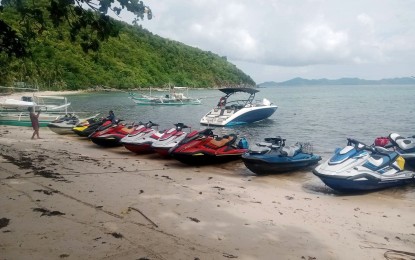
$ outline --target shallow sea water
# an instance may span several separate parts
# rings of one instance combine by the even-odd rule
[[[396,132],[404,136],[415,135],[415,86],[409,85],[401,85],[347,86],[286,86],[270,88],[259,88],[260,92],[256,94],[256,99],[266,98],[279,107],[274,115],[263,121],[247,125],[215,128],[215,132],[219,134],[234,133],[246,137],[251,145],[261,141],[266,137],[280,136],[287,139],[287,145],[292,144],[298,141],[312,143],[314,153],[322,156],[324,161],[330,157],[336,147],[343,147],[346,143],[346,138],[351,137],[371,145],[377,136],[386,136],[390,133]],[[178,106],[138,106],[128,96],[127,92],[103,92],[71,95],[67,97],[72,104],[73,111],[84,111],[92,113],[99,113],[103,116],[107,115],[109,110],[113,110],[118,117],[128,122],[145,122],[150,120],[160,125],[160,130],[172,127],[174,123],[182,122],[190,126],[194,129],[202,129],[206,127],[199,124],[200,118],[216,105],[222,93],[217,90],[190,90],[188,96],[202,98],[202,105]],[[265,177],[271,180],[275,178],[285,178],[303,183],[303,189],[311,193],[335,194],[309,171],[301,171],[291,174],[276,175]],[[394,188],[376,192],[377,195],[408,199],[415,201],[415,185],[410,185],[402,188]],[[249,170],[238,167],[238,173],[250,175]]]

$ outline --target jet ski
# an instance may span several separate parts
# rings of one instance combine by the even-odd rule
[[[107,126],[111,125],[111,121],[106,119],[105,119],[92,118],[85,121],[81,122],[74,127],[72,129],[73,132],[82,137],[87,137],[97,130],[99,127],[103,126]]]
[[[175,147],[170,150],[170,155],[181,162],[190,165],[204,165],[222,163],[234,160],[240,159],[243,154],[249,150],[241,146],[243,145],[236,146],[237,135],[233,134],[222,136],[224,137],[219,137],[213,134],[212,129],[204,129],[206,130],[192,132]]]
[[[89,139],[96,144],[101,146],[108,147],[113,147],[122,145],[120,142],[121,139],[126,136],[134,130],[134,125],[126,125],[119,122],[123,121],[118,119],[114,121],[116,122],[109,125],[99,127],[96,131],[89,136]]]
[[[258,143],[256,147],[250,150],[242,156],[242,160],[247,168],[256,174],[260,175],[265,174],[272,174],[293,171],[301,169],[318,163],[321,159],[321,157],[312,153],[311,145],[308,143],[297,143],[291,146],[285,146],[286,139],[282,139],[280,136],[275,138],[265,138],[264,142]]]
[[[398,152],[389,150],[387,148],[376,146],[369,146],[354,139],[349,139],[346,147],[336,149],[335,154],[328,160],[314,169],[313,173],[323,181],[326,185],[335,190],[342,192],[365,191],[375,190],[407,184],[415,181],[415,173],[405,168],[405,160]]]
[[[73,133],[72,129],[79,123],[80,119],[76,115],[72,114],[64,114],[66,115],[62,116],[55,120],[47,124],[47,127],[52,131],[58,134],[64,135],[65,134],[71,134]]]
[[[120,140],[121,144],[123,144],[125,148],[137,154],[154,152],[151,146],[154,141],[159,139],[162,135],[164,133],[152,128],[154,127],[159,125],[150,121],[144,124],[139,124],[136,129],[126,136]]]
[[[151,146],[153,150],[163,157],[168,157],[169,155],[169,150],[176,145],[187,136],[188,132],[183,131],[183,129],[190,128],[182,123],[178,123],[172,128],[164,131],[162,135],[161,135],[159,139],[154,141]]]
[[[389,139],[392,146],[395,150],[397,152],[404,158],[407,165],[413,169],[415,169],[415,135],[407,138],[403,137],[396,133],[392,133],[389,135]]]

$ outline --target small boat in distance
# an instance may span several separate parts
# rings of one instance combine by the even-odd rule
[[[133,93],[129,93],[131,99],[138,105],[197,105],[201,104],[201,99],[188,97],[188,87],[175,87],[169,86],[169,90],[161,90],[166,93],[165,95],[155,96],[151,94],[151,87],[149,95],[141,94],[137,96]]]
[[[218,89],[226,94],[219,101],[218,105],[215,107],[204,116],[202,118],[200,122],[202,125],[217,126],[230,126],[255,122],[268,118],[277,110],[278,106],[272,104],[269,100],[265,98],[261,101],[254,101],[255,95],[259,90],[253,88],[241,87],[234,87],[230,88],[224,88]],[[229,97],[239,92],[248,93],[249,97],[247,99],[239,100],[234,100],[228,101]]]

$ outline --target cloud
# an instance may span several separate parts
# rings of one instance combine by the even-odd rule
[[[331,67],[336,66],[340,68],[356,66],[356,72],[361,73],[359,66],[363,64],[380,64],[385,65],[390,62],[412,64],[408,59],[415,59],[415,17],[410,10],[415,10],[415,2],[403,0],[374,2],[370,0],[361,0],[357,3],[338,0],[259,0],[255,1],[241,0],[169,0],[159,1],[144,1],[153,9],[154,19],[150,21],[143,21],[143,27],[161,36],[225,56],[231,61],[237,64],[253,64],[267,71],[284,71],[296,69],[303,74],[321,70],[322,75],[324,66]],[[253,73],[260,74],[252,66],[248,66]]]

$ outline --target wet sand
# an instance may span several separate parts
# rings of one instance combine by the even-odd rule
[[[0,126],[0,259],[224,259],[415,259],[415,205],[413,200],[380,192],[350,196],[342,196],[308,189],[309,182],[300,182],[289,175],[257,177],[249,174],[241,162],[234,162],[218,166],[190,167],[173,160],[161,159],[154,155],[134,155],[122,147],[106,149],[101,148],[89,141],[74,135],[60,136],[43,127],[40,133],[43,139],[30,140],[32,129],[7,126]],[[294,174],[299,176],[312,174],[305,171]]]

